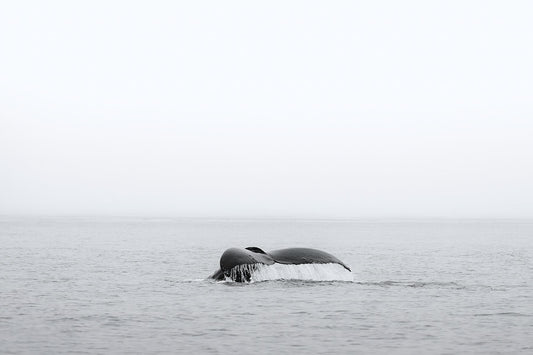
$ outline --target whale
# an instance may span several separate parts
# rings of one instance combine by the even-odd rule
[[[336,257],[324,251],[310,248],[292,248],[280,249],[267,252],[258,247],[247,247],[245,248],[231,248],[226,250],[222,255],[220,259],[220,268],[212,274],[209,278],[218,281],[231,280],[237,282],[250,282],[253,271],[261,265],[283,264],[288,265],[315,264],[339,264],[351,273],[351,269],[344,263]]]

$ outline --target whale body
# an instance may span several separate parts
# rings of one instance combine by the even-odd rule
[[[347,265],[334,256],[326,252],[320,250],[308,248],[291,248],[275,250],[268,253],[257,247],[248,247],[246,248],[231,248],[226,250],[222,255],[220,259],[220,269],[215,272],[210,278],[220,281],[228,279],[238,282],[245,282],[250,281],[252,272],[262,265],[284,264],[289,265],[314,264],[336,264],[340,265],[350,272],[351,270]]]

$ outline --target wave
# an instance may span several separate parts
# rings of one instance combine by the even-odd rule
[[[465,289],[466,287],[455,282],[434,282],[412,281],[394,281],[390,281],[368,282],[356,282],[356,284],[368,286],[391,287],[397,286],[401,287],[418,288],[444,288],[461,289]]]
[[[256,264],[246,264],[237,266],[231,269],[229,277],[226,277],[226,281],[232,282],[237,281],[259,282],[263,281],[284,280],[326,281],[346,281],[353,282],[353,277],[352,273],[339,264],[332,263],[324,264],[303,264],[295,265],[279,264],[277,263],[272,265]]]
[[[532,315],[530,314],[515,312],[498,312],[494,313],[480,313],[474,314],[474,316],[479,317],[484,317],[501,316],[520,317],[532,317]]]

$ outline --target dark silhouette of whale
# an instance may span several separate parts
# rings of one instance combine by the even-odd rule
[[[271,265],[276,263],[297,265],[302,264],[323,264],[334,263],[342,266],[349,271],[352,271],[347,265],[334,256],[326,252],[320,250],[308,248],[291,248],[275,250],[268,253],[257,247],[248,247],[244,249],[238,248],[231,248],[226,250],[222,255],[220,259],[220,269],[215,272],[210,278],[220,281],[229,278],[237,282],[241,282],[250,281],[252,272],[256,269],[258,265]]]

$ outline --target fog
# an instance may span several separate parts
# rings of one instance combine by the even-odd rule
[[[354,2],[269,1],[263,2],[4,1],[0,7],[0,214],[125,215],[200,217],[308,217],[338,218],[387,217],[533,217],[533,5],[528,1]]]

